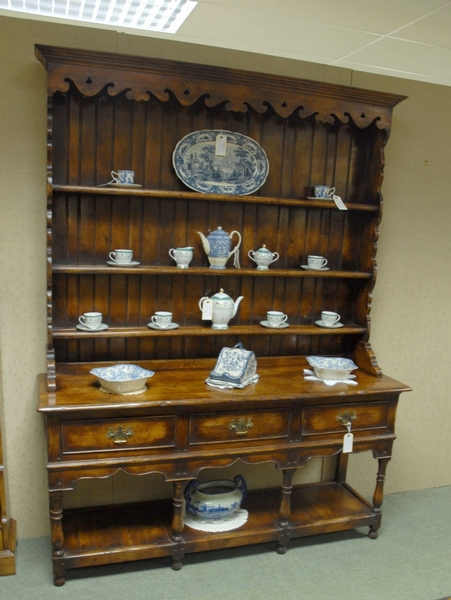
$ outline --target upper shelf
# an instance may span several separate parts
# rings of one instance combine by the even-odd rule
[[[104,186],[92,186],[56,185],[51,186],[54,192],[116,196],[125,196],[176,199],[194,200],[205,201],[221,201],[260,204],[303,207],[310,208],[338,209],[333,201],[310,200],[299,198],[290,198],[255,196],[249,195],[239,196],[224,194],[210,194],[194,192],[138,188],[120,188]],[[380,207],[376,205],[345,203],[348,210],[375,212],[379,211]]]
[[[238,269],[234,268],[218,269],[212,269],[208,267],[190,267],[187,269],[179,269],[174,266],[172,267],[152,265],[144,265],[133,267],[112,266],[104,265],[82,265],[52,264],[52,271],[55,273],[72,274],[76,275],[93,274],[103,274],[110,275],[117,273],[129,275],[176,275],[231,276],[229,275],[240,276],[274,277],[318,277],[332,279],[371,279],[374,273],[359,271],[339,271],[335,270],[323,271],[318,270],[314,271],[305,271],[300,268],[286,269],[279,269],[273,268],[266,270],[258,270],[255,268],[246,268]]]

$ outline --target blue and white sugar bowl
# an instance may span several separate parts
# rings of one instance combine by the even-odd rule
[[[196,480],[191,481],[186,488],[184,495],[186,502],[186,509],[195,517],[204,521],[217,521],[229,518],[239,509],[247,493],[247,483],[241,475],[237,475],[233,480],[213,480],[201,483]]]

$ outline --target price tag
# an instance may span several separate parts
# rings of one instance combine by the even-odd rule
[[[344,436],[343,441],[343,453],[352,453],[353,449],[353,434],[351,433],[351,429],[352,425],[350,421],[347,424],[347,432]]]
[[[339,210],[348,210],[340,196],[338,196],[334,194],[332,197],[333,200],[335,204]]]
[[[211,299],[207,298],[203,301],[202,306],[202,320],[211,320],[212,318],[212,304]]]
[[[226,156],[227,139],[226,135],[222,134],[218,134],[216,138],[215,153],[216,156]]]
[[[343,444],[343,453],[352,453],[353,449],[353,437],[354,437],[352,433],[348,433],[344,435]]]

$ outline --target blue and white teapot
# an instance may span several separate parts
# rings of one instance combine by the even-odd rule
[[[208,257],[210,264],[210,268],[217,269],[225,269],[228,259],[234,254],[234,266],[240,269],[238,251],[242,241],[241,234],[235,230],[228,234],[219,225],[216,230],[212,231],[206,238],[203,233],[198,232],[201,238],[204,250]],[[231,251],[232,239],[235,233],[238,238],[238,243]]]

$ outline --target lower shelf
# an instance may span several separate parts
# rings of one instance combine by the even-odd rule
[[[64,510],[63,524],[64,532],[64,552],[62,557],[54,559],[64,561],[67,569],[167,556],[171,556],[175,545],[171,538],[172,505],[170,500],[121,506]],[[347,530],[357,527],[374,525],[380,518],[371,505],[346,484],[331,482],[298,486],[292,492],[290,527],[286,530],[290,538]],[[243,505],[249,514],[248,521],[236,530],[219,533],[208,533],[185,527],[183,546],[185,553],[248,545],[279,540],[282,530],[278,524],[281,490],[257,490],[249,493]]]

